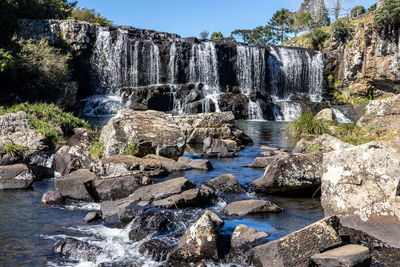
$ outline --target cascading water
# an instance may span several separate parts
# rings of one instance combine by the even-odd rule
[[[250,95],[252,92],[265,90],[265,48],[261,47],[242,45],[238,45],[236,48],[237,53],[236,70],[236,74],[239,85],[240,91],[244,94],[249,98],[248,111],[248,118],[251,120],[264,120],[263,116],[263,112],[258,102],[253,101],[250,99]]]
[[[190,71],[189,82],[192,83],[201,83],[204,85],[203,89],[204,97],[212,100],[215,106],[217,112],[220,111],[218,101],[218,97],[221,92],[220,90],[219,79],[218,66],[217,55],[215,45],[213,42],[202,42],[204,43],[193,44],[191,51],[190,61],[189,66]],[[204,112],[208,112],[207,110]]]
[[[306,96],[311,102],[320,102],[322,99],[322,95],[324,87],[324,67],[323,56],[321,52],[313,52],[313,55],[309,50],[302,49],[272,46],[268,60],[269,70],[269,78],[271,91],[271,95],[275,103],[280,109],[279,116],[275,116],[277,120],[292,120],[299,115],[302,110],[300,104],[291,101],[291,96],[300,94]]]

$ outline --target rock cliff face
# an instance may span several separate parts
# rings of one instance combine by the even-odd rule
[[[177,114],[188,114],[217,111],[233,111],[237,119],[290,119],[303,108],[302,100],[305,95],[308,101],[320,102],[326,94],[326,73],[324,68],[326,57],[323,53],[294,48],[259,46],[236,43],[206,41],[193,38],[182,38],[178,35],[134,28],[129,26],[109,27],[102,27],[73,20],[62,21],[50,20],[21,20],[18,35],[24,38],[40,39],[45,37],[55,46],[67,46],[73,55],[73,71],[72,80],[77,82],[79,86],[76,95],[77,100],[95,95],[101,95],[96,98],[92,97],[83,103],[85,115],[100,115],[115,114],[116,110],[125,107],[171,111]]]
[[[350,85],[350,89],[354,92],[363,94],[367,94],[373,91],[379,91],[395,93],[400,92],[400,46],[399,41],[400,33],[397,28],[386,32],[380,32],[375,29],[373,23],[373,13],[369,13],[364,16],[356,19],[359,21],[366,21],[358,23],[356,27],[352,30],[348,38],[344,41],[339,40],[332,37],[330,46],[328,50],[333,58],[333,62],[336,68],[336,74],[337,78],[343,81],[346,86]]]

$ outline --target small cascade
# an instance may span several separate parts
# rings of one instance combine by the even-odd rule
[[[168,83],[173,85],[177,83],[178,70],[178,66],[182,51],[180,51],[178,41],[176,40],[171,40],[171,45],[169,55],[168,74]]]
[[[301,114],[302,110],[301,104],[300,104],[296,102],[288,101],[282,100],[284,101],[275,101],[276,106],[273,110],[275,117],[277,121],[292,121],[296,119]]]
[[[338,123],[352,123],[352,121],[348,118],[347,118],[345,114],[338,109],[334,108],[332,108],[334,115]]]
[[[249,120],[262,121],[264,120],[263,116],[263,112],[258,102],[255,102],[250,99],[249,98],[248,111],[248,118]]]
[[[191,51],[190,61],[189,66],[190,72],[189,83],[200,83],[204,84],[203,91],[205,98],[209,98],[214,102],[217,112],[220,111],[218,103],[218,98],[220,93],[221,93],[220,89],[218,68],[217,55],[215,45],[213,42],[201,42],[203,43],[193,44]]]

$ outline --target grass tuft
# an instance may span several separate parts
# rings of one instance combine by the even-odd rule
[[[315,115],[309,112],[302,112],[298,118],[292,122],[292,124],[293,132],[297,135],[321,135],[326,133],[330,133],[329,126],[327,123],[321,120],[316,119]]]

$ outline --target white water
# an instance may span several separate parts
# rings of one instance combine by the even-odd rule
[[[338,123],[351,123],[352,121],[348,118],[346,117],[344,113],[343,113],[338,109],[334,108],[332,109],[336,119]]]
[[[277,121],[292,121],[296,119],[301,113],[302,112],[302,108],[300,104],[296,102],[288,101],[275,101],[275,103],[280,109],[280,113],[278,110],[274,110],[275,117]]]
[[[248,110],[248,114],[249,120],[264,121],[263,114],[263,112],[258,102],[255,102],[250,99],[249,98]]]

